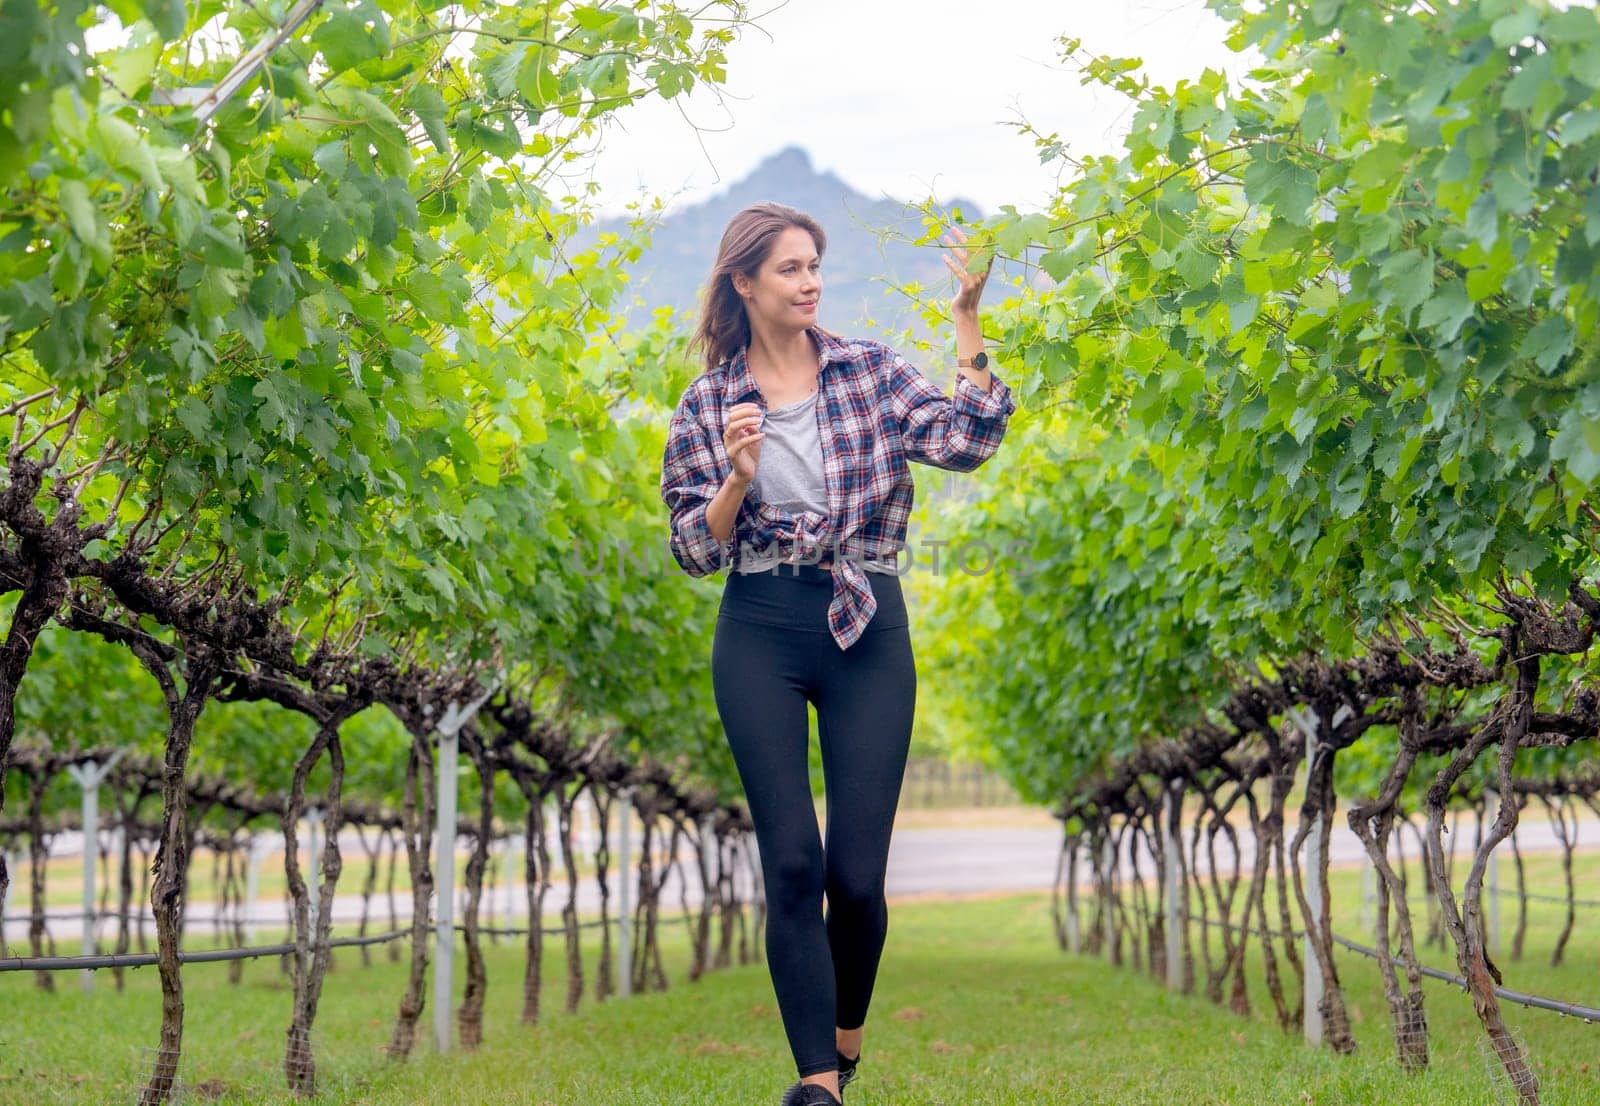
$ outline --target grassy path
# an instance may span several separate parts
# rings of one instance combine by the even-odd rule
[[[871,1012],[860,1079],[848,1093],[852,1106],[916,1104],[1161,1103],[1487,1103],[1497,1100],[1465,996],[1442,984],[1428,990],[1435,1045],[1433,1070],[1418,1079],[1401,1076],[1392,1060],[1377,973],[1353,954],[1341,960],[1361,1048],[1344,1058],[1306,1049],[1258,1014],[1242,1020],[1200,999],[1172,996],[1148,977],[1059,951],[1052,938],[1047,896],[1018,895],[949,902],[897,902],[892,906],[890,939]],[[559,946],[547,945],[546,1019],[533,1029],[517,1024],[521,950],[509,940],[489,949],[490,985],[484,1046],[473,1056],[436,1056],[426,1046],[408,1065],[392,1066],[381,1057],[403,974],[382,955],[366,970],[346,951],[327,985],[315,1041],[325,1103],[395,1106],[563,1106],[576,1103],[771,1106],[794,1076],[764,963],[736,967],[688,984],[681,925],[664,929],[670,990],[596,1005],[588,995],[576,1017],[562,1014]],[[142,1047],[154,1042],[159,1006],[154,970],[141,970],[118,996],[105,976],[95,995],[83,996],[69,975],[56,995],[38,993],[29,977],[0,974],[0,1103],[132,1103]],[[221,965],[189,969],[188,1033],[183,1071],[192,1102],[286,1103],[278,1067],[290,993],[275,961],[248,964],[242,986],[231,988]],[[1509,1016],[1534,1052],[1550,1104],[1600,1102],[1600,1027],[1516,1009]],[[1507,967],[1508,984],[1567,998],[1593,1001],[1600,960],[1595,926],[1580,932],[1561,971],[1543,965],[1554,931],[1541,911],[1527,960]],[[1335,888],[1335,902],[1355,903],[1359,885]],[[591,991],[595,948],[585,946]]]

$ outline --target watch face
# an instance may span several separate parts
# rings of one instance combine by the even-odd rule
[[[979,351],[973,359],[973,366],[979,369],[983,369],[987,367],[988,363],[988,358],[986,352]]]

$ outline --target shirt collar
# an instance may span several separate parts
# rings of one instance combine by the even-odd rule
[[[741,347],[726,364],[726,374],[723,392],[724,410],[752,396],[759,397],[761,393],[747,362],[748,345]],[[848,344],[817,327],[810,327],[806,332],[814,341],[820,350],[819,367],[819,388],[822,374],[830,362],[851,360]]]

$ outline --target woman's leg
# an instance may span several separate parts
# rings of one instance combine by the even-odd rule
[[[767,903],[766,950],[776,998],[798,1073],[803,1077],[829,1073],[837,1083],[834,1027],[835,985],[822,909],[824,866],[808,772],[807,692],[819,646],[836,649],[828,635],[718,618],[711,657],[715,701],[743,785],[758,844]]]
[[[837,1000],[836,1025],[839,1030],[857,1030],[864,1024],[887,931],[885,874],[893,822],[905,771],[915,707],[916,675],[908,628],[869,629],[849,650],[835,652],[823,663],[816,700],[827,797],[827,838],[825,848],[826,924],[833,961]],[[851,1033],[855,1047],[841,1050],[854,1055],[859,1047],[859,1034]]]

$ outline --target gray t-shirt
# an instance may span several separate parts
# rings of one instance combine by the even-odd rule
[[[768,409],[762,427],[761,456],[749,492],[756,499],[792,513],[811,511],[826,515],[829,511],[822,450],[817,417],[818,390],[808,396],[787,405]],[[744,573],[768,571],[780,564],[787,549],[776,543],[764,557],[757,548],[756,555],[738,565],[738,571]],[[863,566],[869,571],[895,572],[894,564],[868,563]]]
[[[826,514],[828,506],[817,412],[818,391],[813,391],[809,396],[781,407],[768,408],[761,430],[765,436],[761,444],[761,456],[751,488],[757,499],[794,513],[803,510]]]

